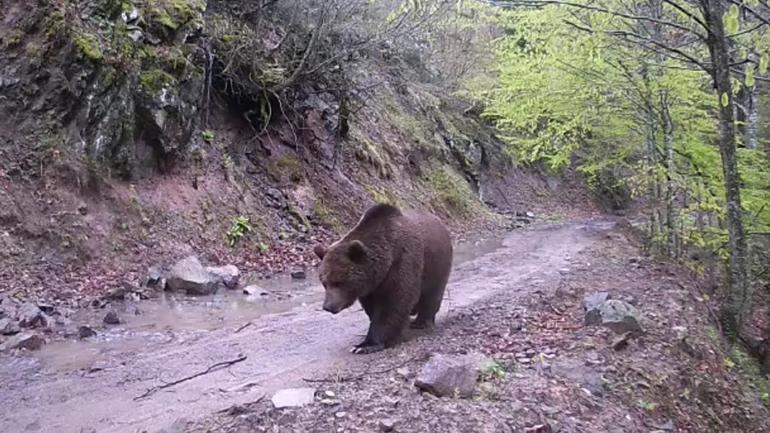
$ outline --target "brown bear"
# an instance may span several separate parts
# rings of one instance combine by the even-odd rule
[[[356,226],[347,234],[328,248],[318,245],[314,250],[321,260],[320,279],[325,289],[324,310],[337,314],[358,300],[370,319],[370,327],[364,340],[352,349],[353,353],[373,353],[398,343],[411,314],[417,316],[411,326],[415,328],[432,327],[441,304],[451,268],[453,249],[449,232],[437,217],[429,213],[417,211],[403,211],[389,204],[377,204],[367,210]]]

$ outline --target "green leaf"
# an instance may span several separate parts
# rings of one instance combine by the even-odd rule
[[[729,104],[729,97],[727,93],[726,92],[721,94],[721,103],[723,107],[727,107]]]
[[[759,61],[759,73],[765,75],[763,74],[767,73],[768,67],[768,54],[763,52],[760,56]]]
[[[723,18],[724,27],[728,34],[732,34],[737,33],[740,28],[739,12],[738,5],[732,4]]]
[[[745,82],[746,86],[750,87],[754,87],[755,83],[755,70],[753,65],[747,69],[746,73]]]

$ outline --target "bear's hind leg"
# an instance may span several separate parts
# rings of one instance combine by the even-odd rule
[[[410,327],[413,329],[432,329],[435,324],[435,317],[440,308],[443,297],[446,282],[442,282],[442,284],[436,285],[424,291],[416,307],[417,313],[417,317],[411,322]]]

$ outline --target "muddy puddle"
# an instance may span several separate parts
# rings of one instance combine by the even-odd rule
[[[229,328],[237,329],[243,326],[257,326],[249,324],[264,315],[297,312],[303,310],[320,308],[323,296],[316,272],[310,269],[305,280],[294,280],[288,275],[279,275],[270,279],[254,280],[244,279],[242,286],[254,284],[264,289],[253,295],[246,295],[241,290],[221,291],[213,296],[194,297],[164,292],[160,298],[134,303],[130,302],[113,306],[122,321],[119,325],[105,326],[102,321],[107,309],[86,309],[78,311],[71,319],[75,326],[88,325],[97,332],[97,336],[82,340],[75,337],[49,343],[36,355],[44,367],[61,371],[86,371],[99,369],[99,359],[117,359],[135,352],[151,350],[155,347],[192,343],[214,329]],[[454,262],[456,266],[497,250],[503,246],[503,237],[462,242],[455,247]]]

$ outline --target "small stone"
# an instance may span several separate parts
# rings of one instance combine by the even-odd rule
[[[531,427],[525,428],[524,432],[527,433],[552,433],[552,430],[549,424],[539,424]]]
[[[45,343],[45,339],[41,336],[33,332],[25,332],[13,336],[0,346],[0,352],[16,349],[22,349],[32,351],[40,350]]]
[[[233,289],[237,288],[240,278],[240,272],[236,266],[232,265],[224,265],[226,266],[214,267],[207,267],[206,269],[213,277],[216,283],[222,285],[228,289]]]
[[[93,329],[87,326],[80,326],[78,329],[78,338],[81,339],[85,339],[96,336],[97,334]]]
[[[378,424],[379,424],[380,431],[385,432],[390,432],[394,430],[395,428],[396,422],[392,419],[388,418],[386,419],[380,420]]]
[[[406,379],[410,379],[414,376],[411,370],[407,367],[401,367],[397,369],[396,368],[396,373],[400,376]]]
[[[266,194],[267,199],[268,197],[268,205],[276,209],[283,209],[287,207],[285,195],[278,189],[273,187],[267,189]]]
[[[302,280],[306,279],[306,272],[303,270],[297,270],[292,272],[291,271],[291,275],[292,279],[298,280]]]
[[[431,358],[422,368],[415,381],[415,387],[439,397],[456,395],[462,397],[470,397],[474,393],[480,371],[491,361],[482,354],[472,353],[464,355],[450,355],[434,354]]]
[[[312,388],[291,388],[285,389],[279,391],[274,394],[271,400],[275,408],[296,407],[304,406],[313,402],[315,397],[316,390]]]
[[[134,42],[138,42],[142,40],[143,36],[143,32],[139,30],[132,30],[127,33],[127,36]]]
[[[339,404],[339,401],[332,399],[322,399],[319,403],[325,406],[334,406]]]
[[[21,330],[19,324],[15,321],[8,318],[0,319],[0,334],[8,336],[18,334]]]
[[[598,323],[600,320],[600,316],[598,311],[599,307],[605,303],[609,299],[609,294],[606,292],[593,292],[584,297],[583,305],[585,313],[585,321],[586,325],[590,325]]]
[[[189,256],[173,265],[169,272],[166,284],[167,288],[174,291],[183,291],[190,295],[210,295],[215,293],[218,288],[217,279],[203,267],[197,257],[193,256]]]
[[[55,307],[49,304],[44,304],[39,303],[37,306],[42,312],[48,315],[53,315],[55,312]]]
[[[18,312],[19,322],[19,326],[23,328],[29,328],[48,327],[52,322],[48,316],[36,305],[29,303],[25,303],[20,308]]]
[[[347,413],[343,411],[340,411],[335,413],[335,417],[339,419],[347,416]]]
[[[121,16],[124,22],[127,23],[132,23],[138,20],[140,14],[139,10],[135,7],[132,7],[132,9],[127,11],[122,12]]]
[[[243,293],[250,296],[266,296],[270,293],[265,290],[259,286],[255,285],[248,285],[250,286],[246,286],[243,290]]]
[[[324,395],[327,397],[333,398],[337,396],[336,395],[333,391],[327,390],[328,391],[324,391]]]
[[[159,287],[157,286],[163,287],[159,284],[163,278],[164,273],[161,267],[157,266],[152,266],[148,269],[147,274],[146,285],[149,287]]]
[[[114,310],[110,310],[103,318],[103,322],[106,324],[112,325],[116,325],[121,323],[121,321],[118,315]]]

